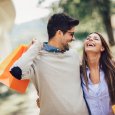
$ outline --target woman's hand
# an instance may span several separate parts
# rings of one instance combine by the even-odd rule
[[[40,99],[39,98],[36,100],[38,108],[40,108]]]

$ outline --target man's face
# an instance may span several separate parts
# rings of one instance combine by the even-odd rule
[[[75,27],[73,27],[73,28],[69,30],[65,33],[63,35],[60,42],[61,42],[62,46],[64,47],[68,46],[68,43],[72,41],[74,38]]]

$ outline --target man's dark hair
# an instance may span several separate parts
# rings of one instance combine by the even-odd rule
[[[79,20],[74,19],[66,14],[64,13],[56,13],[58,14],[54,14],[53,17],[52,15],[48,22],[47,27],[48,34],[49,38],[49,40],[55,35],[58,30],[60,30],[64,33],[65,33],[73,27],[79,24]]]

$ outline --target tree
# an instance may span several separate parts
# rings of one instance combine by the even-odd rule
[[[98,10],[100,14],[102,17],[103,22],[105,26],[109,39],[109,42],[111,46],[115,45],[114,37],[113,36],[113,32],[111,24],[111,20],[110,13],[111,15],[110,7],[111,3],[110,0],[96,0],[96,6],[98,6]]]
[[[105,29],[107,32],[109,40],[109,42],[111,46],[115,45],[115,41],[114,40],[112,28],[111,23],[111,17],[110,19],[111,9],[110,11],[111,1],[109,0],[61,0],[60,2],[60,6],[64,11],[65,12],[66,12],[71,15],[75,17],[79,17],[82,21],[83,20],[88,16],[90,17],[95,15],[94,14],[97,10],[98,14],[99,15],[100,15],[102,19],[102,21],[105,27]],[[96,16],[95,18],[97,18]]]

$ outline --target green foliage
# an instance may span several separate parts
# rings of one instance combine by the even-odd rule
[[[102,20],[98,12],[97,11],[97,7],[95,6],[96,2],[95,0],[68,0],[64,1],[66,0],[61,0],[60,2],[60,6],[63,10],[63,11],[68,13],[70,15],[75,18],[78,18],[80,21],[80,25],[77,30],[79,31],[77,32],[82,32],[84,33],[96,31],[103,31],[103,27]],[[84,37],[84,34],[83,35]]]
[[[60,3],[60,7],[62,7],[64,11],[65,12],[69,13],[72,17],[78,17],[79,19],[83,19],[84,18],[88,15],[92,15],[93,9],[93,4],[95,3],[91,2],[95,0],[66,0],[66,3],[65,0],[61,0]]]
[[[75,38],[83,41],[89,33],[90,32],[79,32],[75,33]]]
[[[111,9],[111,1],[109,0],[61,0],[60,3],[60,7],[64,10],[62,11],[66,12],[73,17],[78,18],[80,21],[80,25],[77,30],[79,30],[76,32],[80,33],[80,39],[82,39],[85,34],[84,33],[92,32],[97,31],[97,32],[101,32],[106,30],[108,34],[109,38],[111,36],[109,35],[113,33],[112,32],[110,33],[111,29],[112,31],[111,27],[110,22],[108,20],[110,19]],[[109,30],[108,32],[108,28],[110,28]],[[83,36],[82,34],[83,32]],[[112,37],[111,39],[113,39]]]
[[[111,4],[111,13],[114,14],[115,14],[115,2],[114,0]]]

